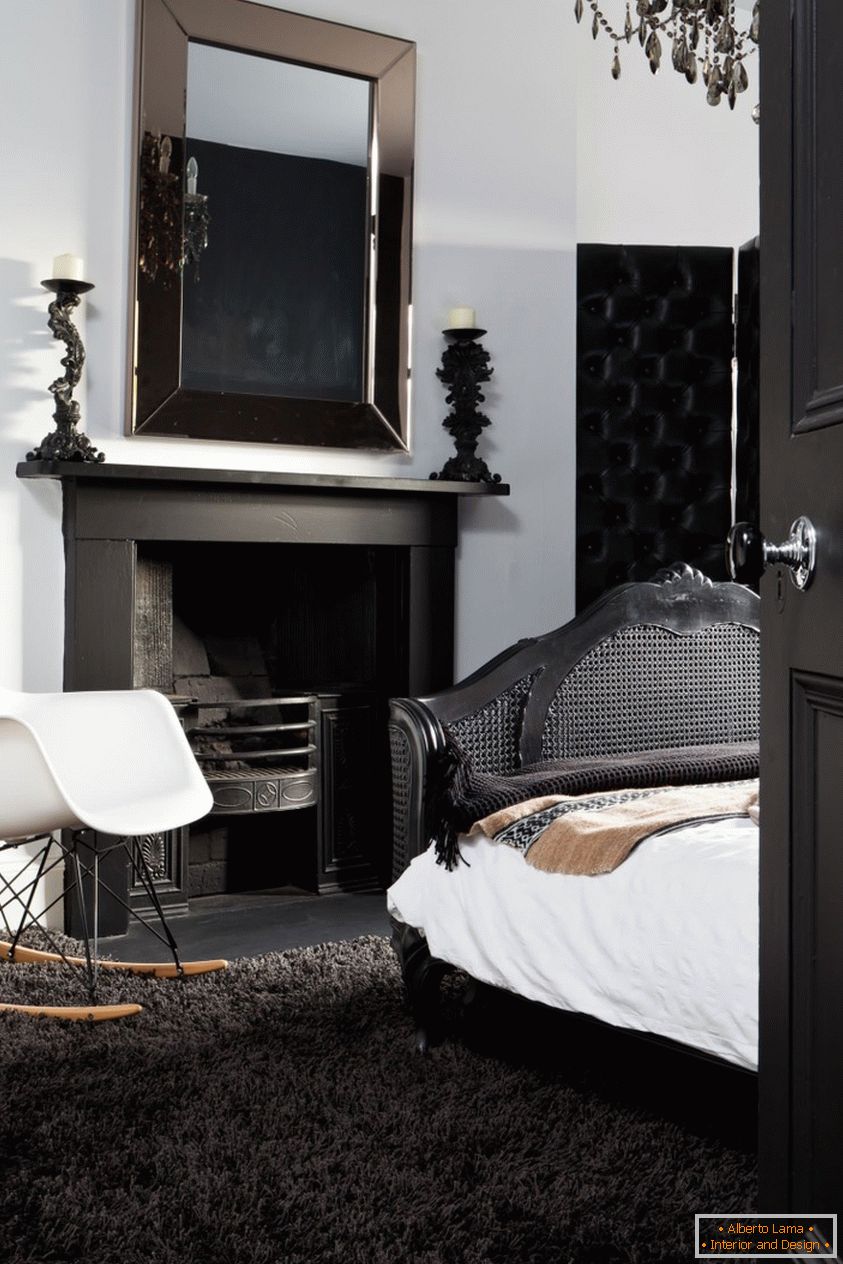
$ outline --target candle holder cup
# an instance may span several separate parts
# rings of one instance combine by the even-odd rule
[[[490,354],[479,342],[487,330],[476,328],[449,328],[442,332],[449,342],[442,355],[442,367],[436,370],[437,377],[449,388],[445,401],[453,408],[442,424],[452,436],[456,447],[456,455],[450,458],[439,472],[430,474],[430,479],[498,483],[502,476],[491,472],[485,461],[476,455],[477,442],[482,430],[491,424],[491,420],[477,409],[486,400],[479,387],[490,379],[495,369],[489,366]]]
[[[47,388],[54,397],[56,408],[53,416],[56,426],[26,458],[29,461],[41,460],[91,462],[98,463],[104,461],[104,454],[98,451],[87,436],[78,429],[80,418],[80,405],[71,395],[79,382],[85,360],[85,348],[71,317],[81,300],[81,296],[94,288],[93,283],[67,278],[50,278],[40,283],[56,296],[50,304],[48,326],[55,338],[65,342],[68,351],[61,361],[66,373]]]

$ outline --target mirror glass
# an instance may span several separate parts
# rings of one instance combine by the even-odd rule
[[[184,267],[181,382],[185,387],[213,391],[351,401],[363,399],[364,387],[367,244],[366,230],[371,88],[369,81],[190,41],[188,52],[186,170],[186,211],[196,197],[204,217],[203,238]]]
[[[131,433],[379,450],[409,450],[409,368],[415,49],[414,43],[241,0],[141,0],[138,78],[135,251],[132,269],[130,415]]]

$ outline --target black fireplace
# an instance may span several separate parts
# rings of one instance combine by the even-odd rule
[[[389,796],[386,784],[385,703],[406,676],[406,551],[391,546],[170,541],[139,544],[136,557],[134,683],[160,689],[173,701],[214,795],[214,812],[188,833],[185,889],[188,897],[293,885],[321,893],[381,884],[388,876]]]
[[[175,914],[203,895],[294,886],[317,893],[382,886],[390,874],[391,799],[385,711],[389,696],[430,693],[452,680],[454,551],[457,535],[459,496],[508,493],[504,485],[28,462],[18,468],[22,477],[51,477],[63,480],[66,565],[65,688],[74,689],[153,687],[172,699],[214,795],[213,813],[188,829],[141,840],[163,904]],[[107,875],[140,912],[146,898],[125,869]],[[103,934],[125,930],[125,912],[105,902]]]

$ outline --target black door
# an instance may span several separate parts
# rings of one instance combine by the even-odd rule
[[[779,569],[769,569],[762,581],[762,741],[760,1147],[761,1179],[760,1206],[765,1211],[843,1212],[843,78],[843,3],[839,0],[764,0],[762,12],[761,95],[762,526],[768,541],[781,543],[797,515],[808,515],[817,530],[817,561],[813,582],[801,593]]]

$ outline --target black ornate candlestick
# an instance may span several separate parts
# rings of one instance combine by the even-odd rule
[[[490,419],[477,410],[485,398],[479,387],[490,379],[494,371],[489,365],[490,354],[477,340],[487,332],[482,329],[458,328],[443,330],[444,335],[451,341],[442,354],[442,368],[436,370],[437,377],[450,388],[445,401],[452,406],[452,411],[442,424],[453,437],[457,454],[450,458],[439,472],[430,474],[431,479],[438,479],[496,483],[501,481],[501,475],[491,473],[485,461],[476,456],[477,441],[482,430],[491,424]]]
[[[55,278],[42,281],[43,286],[57,295],[50,304],[48,326],[56,339],[64,340],[68,353],[60,360],[66,374],[52,383],[48,389],[53,395],[57,406],[53,416],[57,427],[43,439],[39,446],[27,454],[27,461],[42,460],[100,462],[106,458],[92,444],[89,438],[77,429],[80,417],[80,407],[78,401],[72,399],[73,390],[78,385],[85,360],[85,348],[72,319],[72,314],[80,303],[82,294],[94,288],[91,283],[63,278]]]

